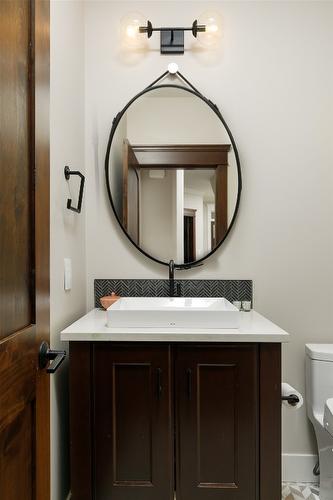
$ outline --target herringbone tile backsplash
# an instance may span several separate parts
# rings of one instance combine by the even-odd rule
[[[204,280],[175,280],[175,290],[177,290],[177,285],[180,285],[181,296],[190,297],[223,297],[230,301],[241,300],[245,300],[252,301],[252,280]],[[160,279],[94,279],[95,307],[100,307],[100,298],[115,292],[119,295],[125,297],[138,297],[142,296],[151,297],[164,297],[169,295],[169,281]]]

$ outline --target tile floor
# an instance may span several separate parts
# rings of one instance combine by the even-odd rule
[[[305,484],[290,483],[286,483],[282,485],[282,500],[319,500],[319,486],[311,483]]]
[[[319,500],[319,486],[315,484],[309,483],[305,484],[291,483],[283,483],[282,486],[282,500]],[[174,500],[176,500],[176,495],[174,495]]]

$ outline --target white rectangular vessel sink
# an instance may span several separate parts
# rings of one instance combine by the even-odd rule
[[[239,328],[240,313],[238,309],[225,298],[203,298],[181,297],[126,297],[120,299],[107,309],[107,326],[113,328],[177,328],[200,329],[204,328],[211,329],[234,329]]]

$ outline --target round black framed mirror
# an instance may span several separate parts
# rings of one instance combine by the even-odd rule
[[[218,108],[209,100],[193,88],[171,84],[159,84],[147,88],[134,97],[115,118],[110,132],[105,161],[106,183],[111,206],[118,222],[131,243],[141,252],[156,262],[167,265],[172,259],[177,267],[189,267],[200,263],[215,252],[225,240],[235,221],[239,206],[242,184],[240,161],[234,139]]]

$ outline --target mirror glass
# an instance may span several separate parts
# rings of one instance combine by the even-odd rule
[[[240,191],[240,171],[234,145],[219,115],[207,101],[198,94],[185,88],[167,85],[152,88],[134,99],[119,116],[111,132],[106,160],[107,182],[112,206],[119,222],[129,238],[142,251],[157,261],[168,263],[171,259],[180,265],[199,261],[215,250],[224,239],[234,219]]]

